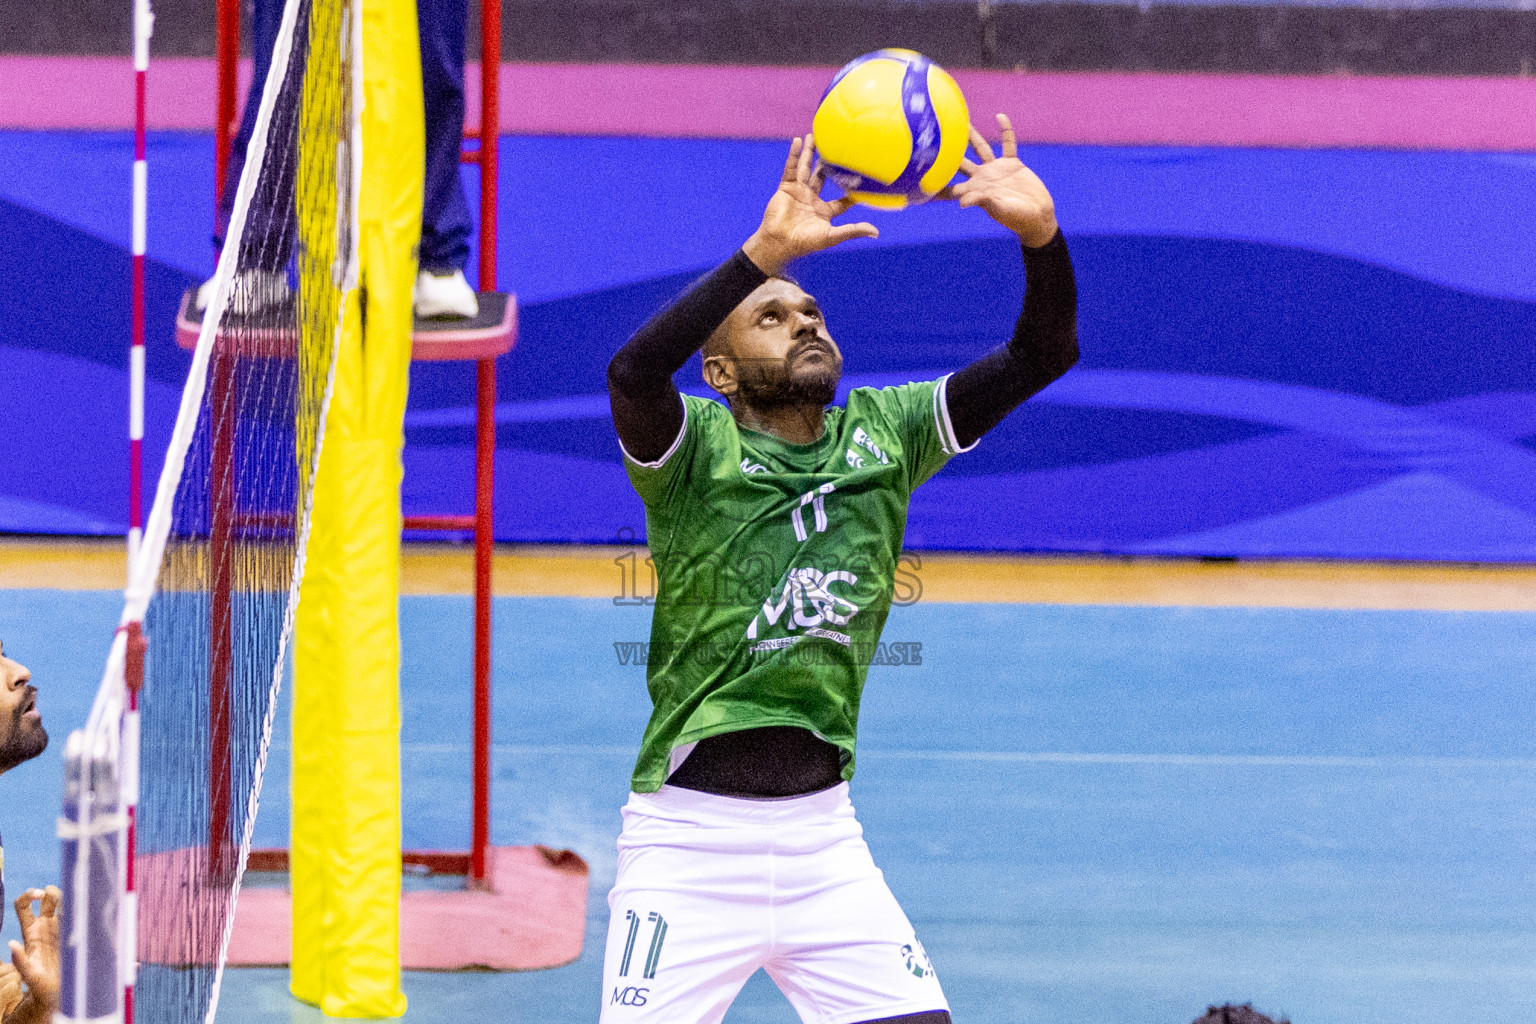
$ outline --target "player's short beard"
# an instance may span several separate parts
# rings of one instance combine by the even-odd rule
[[[0,772],[4,772],[41,754],[48,745],[49,737],[41,722],[30,723],[25,720],[25,703],[18,703],[12,717],[9,730],[0,744]]]
[[[825,346],[830,358],[823,366],[793,370],[796,360],[804,346],[795,346],[784,360],[738,361],[738,387],[736,395],[744,405],[758,409],[813,406],[821,409],[834,401],[841,375],[842,363],[840,355],[830,346]]]

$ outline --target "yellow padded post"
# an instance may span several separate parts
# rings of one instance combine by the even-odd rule
[[[403,427],[411,343],[412,303],[424,184],[423,114],[415,0],[352,0],[361,13],[363,91],[359,209],[359,288],[348,297],[315,493],[306,569],[296,627],[294,675],[291,869],[293,897],[292,993],[332,1017],[399,1017],[407,1008],[400,982],[399,909],[401,870],[398,605]]]

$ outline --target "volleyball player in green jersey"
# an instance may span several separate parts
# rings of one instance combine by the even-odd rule
[[[749,975],[763,967],[807,1022],[941,1024],[951,1018],[933,967],[870,857],[849,799],[859,702],[869,660],[889,612],[910,497],[917,487],[1076,361],[1076,284],[1048,190],[1018,158],[1012,128],[1001,114],[1002,157],[972,130],[977,157],[943,198],[979,208],[1020,238],[1026,270],[1026,301],[1011,342],[950,376],[881,389],[855,388],[843,406],[832,406],[843,363],[814,299],[783,273],[791,260],[876,231],[872,224],[831,224],[852,203],[820,200],[810,136],[795,142],[761,225],[736,254],[651,320],[613,359],[609,371],[610,401],[630,480],[645,503],[648,541],[659,579],[647,675],[653,704],[625,812],[604,969],[603,1021],[718,1022]],[[729,405],[679,394],[671,377],[701,347],[705,380]]]

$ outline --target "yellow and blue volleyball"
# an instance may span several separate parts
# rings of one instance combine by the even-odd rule
[[[906,49],[883,49],[857,58],[841,68],[824,93],[812,124],[817,154],[829,177],[847,194],[871,206],[894,210],[926,201],[951,181],[958,169],[968,142],[969,116],[964,96],[954,78],[923,55]]]

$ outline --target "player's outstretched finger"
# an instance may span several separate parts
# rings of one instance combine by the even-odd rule
[[[845,195],[828,203],[828,217],[831,218],[842,214],[856,204],[857,200],[850,196]]]
[[[792,141],[781,178],[781,182],[791,182],[795,180],[796,170],[798,166],[802,143],[800,138],[796,136]]]
[[[33,889],[28,889],[15,899],[13,906],[18,919],[18,923],[23,934],[30,928],[35,919],[32,907],[33,902],[43,895],[40,891]]]
[[[859,222],[853,224],[834,226],[831,230],[831,236],[836,244],[858,237],[879,238],[879,231],[874,225],[867,222]]]
[[[48,984],[47,976],[35,969],[33,958],[27,954],[25,947],[19,942],[12,939],[9,943],[12,963],[23,981],[31,988],[35,990]]]
[[[962,158],[959,169],[961,173],[965,174],[968,178],[974,176],[979,169],[978,165],[966,158]]]
[[[811,168],[814,152],[814,143],[813,136],[809,133],[804,137],[795,179],[802,183],[809,184],[811,177]]]
[[[996,158],[989,143],[974,125],[969,125],[969,139],[971,147],[977,154],[981,163],[990,162]]]
[[[935,199],[946,200],[956,200],[977,186],[977,183],[970,179],[962,179],[957,181],[952,181],[935,195]]]
[[[1015,133],[1008,116],[1002,112],[996,115],[1001,131],[1001,149],[1003,158],[1017,158],[1017,146]]]

